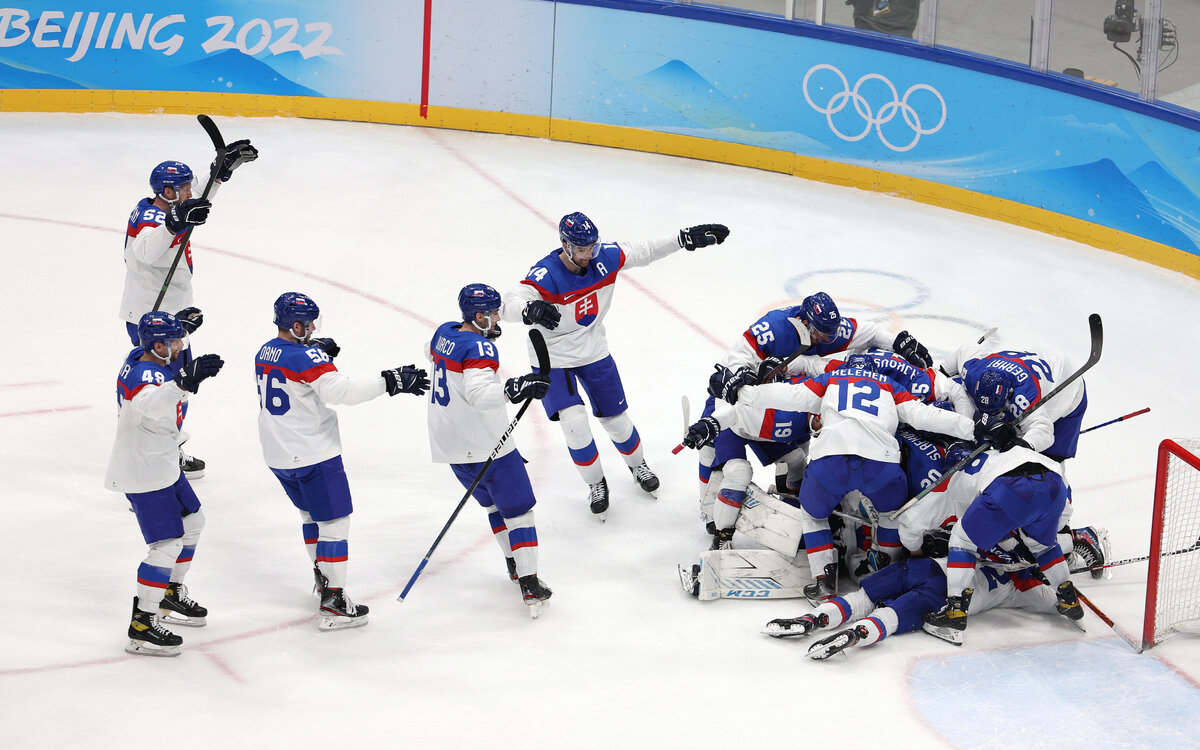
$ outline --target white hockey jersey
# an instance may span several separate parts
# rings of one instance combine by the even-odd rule
[[[108,490],[125,493],[140,493],[163,489],[175,483],[180,477],[179,454],[179,429],[182,422],[182,401],[186,392],[175,383],[168,368],[156,362],[142,362],[134,356],[141,350],[136,350],[123,365],[117,384],[118,416],[116,433],[106,473],[105,485]]]
[[[124,321],[137,324],[144,313],[150,312],[186,232],[172,233],[164,226],[165,213],[153,205],[153,198],[143,198],[128,218],[124,252],[126,271],[119,315]],[[189,242],[171,280],[159,309],[173,313],[193,305],[193,261]],[[220,182],[215,181],[209,193],[209,201],[215,196]]]
[[[443,323],[431,338],[428,357],[432,363],[430,398],[427,415],[432,461],[439,463],[463,464],[484,462],[494,449],[509,423],[506,407],[507,402],[498,373],[498,353],[495,344],[473,330],[460,330],[461,321]],[[497,455],[497,459],[516,449],[515,440],[510,436]]]
[[[269,468],[294,469],[318,463],[342,454],[337,414],[326,405],[346,404],[351,405],[371,400],[385,393],[385,382],[382,376],[363,381],[357,381],[339,372],[327,354],[317,347],[276,338],[261,346],[255,361],[260,407],[258,425],[264,460]]]
[[[593,257],[582,275],[572,273],[560,259],[558,250],[547,255],[531,268],[525,279],[504,295],[501,316],[504,321],[520,322],[527,302],[540,299],[553,303],[562,316],[556,329],[543,331],[552,367],[558,369],[582,366],[602,359],[609,354],[603,322],[609,310],[619,272],[626,268],[645,266],[680,249],[677,236],[657,240],[597,244]],[[536,365],[536,355],[529,344],[529,361]]]
[[[959,414],[928,406],[884,376],[868,371],[842,369],[797,384],[779,383],[741,388],[738,395],[738,405],[769,407],[820,414],[822,421],[821,431],[810,442],[810,460],[836,455],[853,455],[884,462],[899,463],[901,456],[895,433],[901,420],[917,429],[968,439],[973,438],[973,422]]]

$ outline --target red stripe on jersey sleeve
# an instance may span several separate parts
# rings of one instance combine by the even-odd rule
[[[821,397],[824,397],[827,387],[827,383],[823,382],[818,382],[814,379],[810,379],[802,382],[801,384],[808,388],[817,395]]]
[[[337,371],[336,366],[330,362],[318,365],[304,370],[296,374],[296,379],[301,382],[311,383],[323,375],[329,372]]]
[[[893,391],[892,395],[895,403],[899,404],[911,401],[923,402],[921,400],[910,392],[902,390],[898,393]],[[887,389],[890,391],[893,389],[889,388]]]
[[[122,394],[123,401],[130,401],[144,388],[154,384],[146,383],[142,383],[132,389],[125,385],[122,381],[118,379],[117,384]]]

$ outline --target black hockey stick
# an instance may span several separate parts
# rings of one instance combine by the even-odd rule
[[[1142,409],[1122,416],[1093,426],[1080,431],[1081,435],[1099,428],[1112,424],[1146,413],[1150,412],[1150,406]]]
[[[1089,318],[1090,342],[1090,352],[1087,360],[1082,367],[1067,377],[1055,388],[1032,405],[1013,422],[1014,427],[1019,426],[1022,422],[1055,396],[1078,379],[1099,361],[1103,346],[1103,331],[1101,319],[1098,314],[1091,314]],[[890,520],[896,519],[961,469],[971,463],[988,448],[988,444],[984,443],[976,447],[974,451],[945,472],[937,481],[930,484],[900,508],[889,515]]]
[[[1145,555],[1136,557],[1113,561],[1104,564],[1091,567],[1084,567],[1071,569],[1070,573],[1074,574],[1093,571],[1100,570],[1123,565],[1146,561],[1150,559],[1152,555]],[[1191,546],[1165,553],[1160,553],[1159,558],[1186,554],[1200,550],[1200,537]]]
[[[216,161],[200,198],[207,199],[215,180],[225,153],[225,144],[223,138],[216,125],[208,115],[201,114],[196,117],[210,138],[216,151]],[[165,296],[171,281],[186,248],[195,225],[189,225],[183,237],[171,266],[151,310],[157,312]]]
[[[402,603],[426,566],[434,552],[480,483],[496,457],[534,399],[529,398],[522,404],[515,417],[501,436],[496,446],[436,538],[428,551],[397,598]],[[529,334],[538,362],[538,373],[548,375],[551,368],[548,352],[542,333],[535,328],[530,328]]]

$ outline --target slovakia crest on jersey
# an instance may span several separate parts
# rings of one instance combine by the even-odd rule
[[[596,292],[592,292],[583,297],[575,303],[575,320],[581,326],[588,326],[596,319],[599,308]]]

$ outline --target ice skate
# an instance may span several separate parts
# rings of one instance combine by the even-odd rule
[[[186,586],[177,582],[170,582],[162,599],[159,604],[159,621],[167,624],[191,627],[201,627],[206,625],[207,609],[192,599],[188,595]]]
[[[528,606],[531,618],[537,619],[548,604],[553,592],[541,582],[536,574],[520,577],[519,582],[523,599]]]
[[[852,628],[848,628],[837,632],[812,644],[807,652],[807,656],[815,660],[824,660],[853,646],[868,635],[865,626],[859,625]]]
[[[313,570],[314,579],[313,594],[319,597],[323,596],[323,591],[328,585],[328,581],[325,575],[323,574],[318,566],[314,565]]]
[[[656,492],[660,485],[659,479],[648,466],[646,462],[642,461],[637,467],[629,467],[630,472],[641,489],[653,497],[656,497]]]
[[[826,564],[824,574],[817,575],[812,583],[804,587],[803,592],[806,598],[815,606],[836,595],[837,591],[837,563]]]
[[[679,564],[677,568],[683,590],[690,595],[698,598],[700,589],[699,576],[701,569],[701,564],[692,564],[689,569],[683,564]]]
[[[609,503],[609,493],[606,479],[602,478],[598,483],[589,485],[589,506],[592,513],[598,516],[602,522],[606,520]]]
[[[505,559],[508,572],[510,579],[514,582],[519,582],[519,577],[517,571],[516,563],[514,557],[506,557]]]
[[[1087,632],[1081,621],[1083,617],[1083,609],[1072,581],[1066,581],[1059,585],[1056,591],[1057,600],[1056,605],[1057,611],[1065,617],[1080,631]]]
[[[205,474],[206,463],[202,460],[194,457],[188,454],[181,445],[179,451],[179,462],[180,468],[189,482],[202,478]]]
[[[128,631],[129,642],[125,648],[126,652],[137,655],[160,656],[178,656],[181,652],[182,638],[163,628],[157,621],[153,613],[138,610],[138,598],[134,596],[131,621]]]
[[[360,627],[367,624],[369,608],[364,605],[356,605],[344,593],[344,589],[326,587],[323,591],[320,608],[321,620],[318,627],[322,631],[327,631]]]
[[[946,605],[937,613],[926,613],[923,617],[923,628],[925,632],[955,645],[961,646],[963,642],[968,619],[968,611],[973,589],[964,589],[961,596],[948,596]]]
[[[734,528],[715,530],[714,526],[713,539],[709,550],[724,550],[732,548],[732,539],[734,532]]]
[[[1090,526],[1070,530],[1074,548],[1069,558],[1069,562],[1072,568],[1095,568],[1108,562],[1111,557],[1111,548],[1107,529]],[[1111,576],[1111,571],[1107,569],[1098,570],[1093,569],[1089,571],[1093,579],[1099,579]]]
[[[809,614],[794,618],[782,618],[769,621],[762,632],[776,638],[783,638],[807,635],[815,630],[829,626],[829,619],[827,613],[820,613],[815,615]]]

